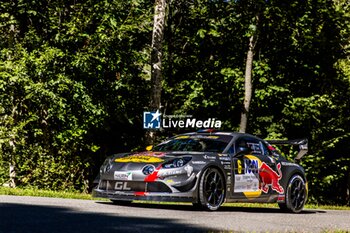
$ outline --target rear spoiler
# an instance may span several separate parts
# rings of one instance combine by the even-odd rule
[[[306,139],[296,139],[294,140],[266,140],[269,144],[276,145],[296,145],[300,148],[299,149],[297,156],[293,159],[297,162],[299,162],[304,155],[308,152],[308,140]]]

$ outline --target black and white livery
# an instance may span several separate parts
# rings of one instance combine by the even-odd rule
[[[299,160],[307,151],[307,140],[281,140],[266,141],[252,135],[233,132],[196,132],[179,135],[171,138],[154,147],[151,151],[132,153],[117,154],[107,158],[101,167],[97,185],[93,191],[93,196],[107,198],[116,203],[123,203],[138,200],[169,201],[192,202],[194,206],[208,210],[216,210],[225,202],[257,202],[270,203],[277,202],[282,210],[298,213],[302,210],[307,199],[307,183],[304,170],[298,163],[287,160],[271,145],[276,144],[287,144],[299,146],[299,152],[295,160]]]

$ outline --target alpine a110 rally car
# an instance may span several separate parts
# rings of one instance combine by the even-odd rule
[[[308,192],[304,169],[296,162],[292,162],[283,157],[272,145],[279,144],[299,145],[299,152],[296,158],[297,162],[307,151],[307,140],[282,140],[266,141],[252,135],[233,132],[196,132],[175,136],[153,147],[151,151],[132,153],[124,153],[111,156],[106,159],[100,169],[100,174],[98,178],[98,184],[93,190],[93,196],[107,198],[116,203],[123,203],[135,200],[166,201],[192,202],[195,207],[210,210],[216,210],[225,202],[256,202],[273,203],[277,202],[281,209],[292,212],[301,212],[306,201]]]

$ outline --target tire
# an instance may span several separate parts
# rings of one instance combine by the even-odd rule
[[[194,207],[200,207],[205,210],[209,210],[212,211],[216,210],[221,206],[224,201],[225,195],[225,183],[224,178],[220,171],[216,168],[207,168],[204,172],[200,180],[199,193],[199,200],[198,204],[194,202]]]
[[[203,208],[201,204],[199,203],[194,202],[193,204],[192,202],[193,208],[193,209],[198,210],[203,210]]]
[[[124,200],[114,200],[110,199],[112,203],[116,205],[120,205],[123,206],[128,205],[132,203],[132,201]]]
[[[303,178],[299,175],[296,175],[292,176],[288,183],[286,191],[286,202],[284,203],[279,203],[279,206],[281,210],[294,213],[298,213],[301,212],[304,206],[307,199],[307,192],[305,182]]]

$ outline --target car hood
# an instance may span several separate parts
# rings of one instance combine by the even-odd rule
[[[119,170],[135,170],[140,169],[147,164],[151,164],[157,167],[164,163],[173,159],[177,157],[188,156],[192,157],[197,155],[201,157],[207,153],[199,152],[153,152],[147,151],[145,152],[140,152],[132,153],[120,154],[113,156],[113,168]]]

